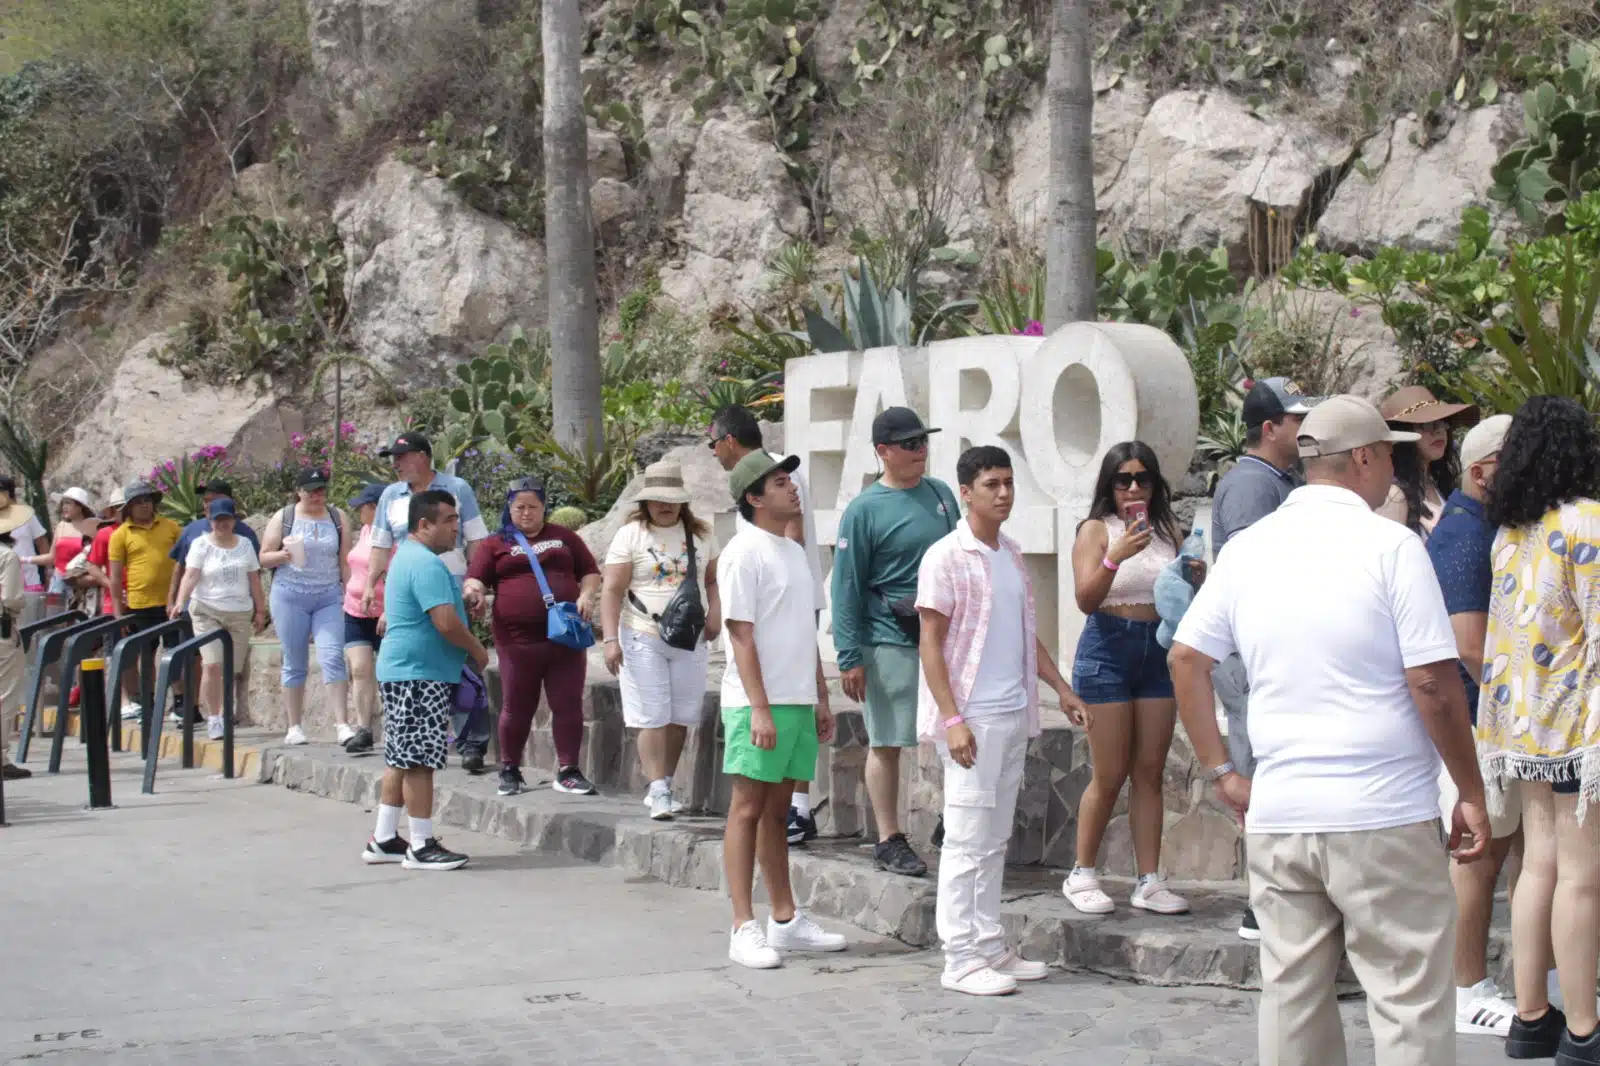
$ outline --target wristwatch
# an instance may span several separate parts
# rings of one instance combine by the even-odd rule
[[[1219,765],[1206,771],[1206,776],[1209,781],[1215,782],[1228,775],[1236,772],[1236,766],[1230,761],[1225,761]]]

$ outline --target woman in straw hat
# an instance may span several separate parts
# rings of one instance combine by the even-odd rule
[[[1419,433],[1419,442],[1398,444],[1394,449],[1395,480],[1387,499],[1377,512],[1403,524],[1426,539],[1442,514],[1445,500],[1459,487],[1461,470],[1455,433],[1477,423],[1480,414],[1474,405],[1443,403],[1424,386],[1408,386],[1395,391],[1381,404],[1381,413],[1393,429]]]
[[[615,534],[605,560],[601,610],[606,665],[613,675],[619,676],[625,724],[640,730],[638,744],[641,763],[650,784],[646,800],[653,819],[666,820],[682,807],[672,795],[672,780],[690,727],[701,724],[707,680],[708,645],[720,628],[715,561],[718,548],[708,524],[694,515],[678,463],[658,462],[645,469],[644,485],[635,496],[636,510]],[[660,636],[658,620],[690,574],[690,536],[694,546],[693,567],[708,622],[693,650],[668,645]]]

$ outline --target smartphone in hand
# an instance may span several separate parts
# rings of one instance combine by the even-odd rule
[[[1144,502],[1136,502],[1129,505],[1128,510],[1128,520],[1129,528],[1141,526],[1148,526],[1149,522],[1148,514],[1149,514],[1148,504]]]

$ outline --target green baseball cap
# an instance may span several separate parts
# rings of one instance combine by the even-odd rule
[[[761,449],[745,455],[729,474],[729,490],[737,506],[748,490],[774,471],[780,470],[790,474],[800,466],[800,458],[794,455],[779,460]]]

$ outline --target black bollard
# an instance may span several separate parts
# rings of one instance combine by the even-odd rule
[[[86,737],[89,786],[89,810],[110,809],[112,804],[105,696],[105,660],[96,658],[83,660],[80,668],[81,680],[80,720]]]

